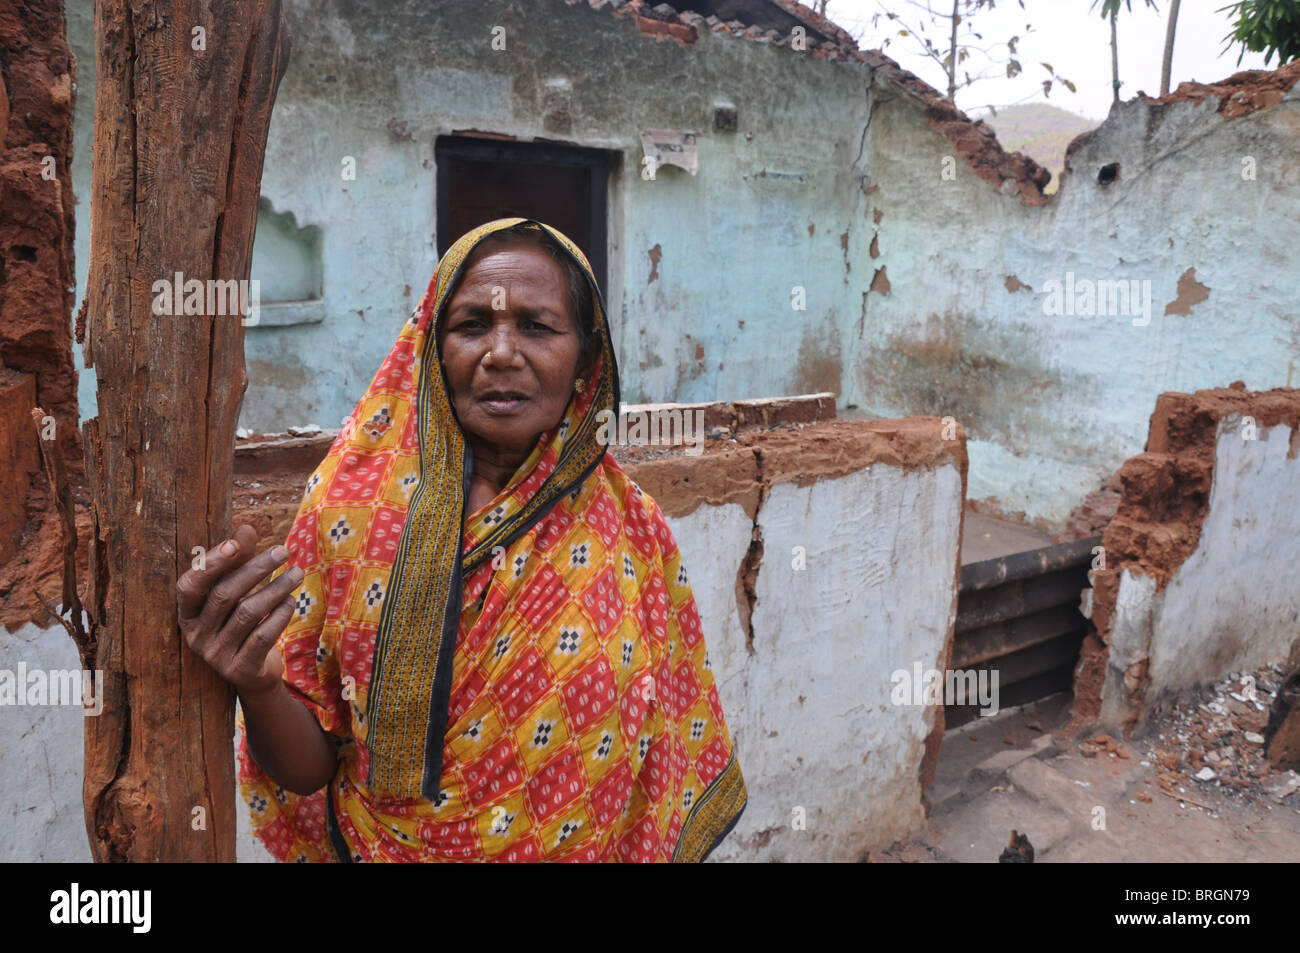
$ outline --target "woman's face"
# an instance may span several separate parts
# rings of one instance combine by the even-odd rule
[[[572,395],[580,353],[578,321],[571,307],[566,272],[546,251],[527,241],[482,247],[471,255],[460,283],[447,306],[438,339],[453,407],[474,450],[512,458],[528,454],[543,431],[558,425]]]

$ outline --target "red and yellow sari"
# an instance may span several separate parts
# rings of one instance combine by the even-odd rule
[[[597,438],[601,412],[618,410],[618,377],[603,301],[585,256],[562,233],[543,225],[581,265],[592,286],[602,351],[590,385],[572,399],[559,426],[547,431],[498,497],[463,519],[472,455],[456,421],[437,359],[435,327],[465,261],[482,236],[526,220],[503,219],[478,227],[450,248],[393,348],[312,478],[286,544],[304,575],[292,620],[279,640],[288,686],[338,744],[340,767],[331,785],[307,797],[290,794],[265,776],[241,741],[238,780],[256,835],[280,861],[448,861],[453,860],[702,861],[734,825],[746,803],[746,792],[709,663],[701,621],[678,547],[658,505],[636,486]]]

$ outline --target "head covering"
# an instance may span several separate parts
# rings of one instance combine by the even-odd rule
[[[334,481],[353,477],[353,471],[387,470],[387,479],[374,481],[376,503],[409,483],[411,472],[386,461],[402,456],[403,444],[384,445],[385,434],[408,434],[412,424],[418,443],[418,482],[414,485],[383,602],[368,697],[369,782],[373,790],[395,798],[421,796],[436,799],[451,680],[451,659],[461,607],[462,578],[538,521],[561,497],[579,487],[605,454],[606,446],[597,440],[599,410],[615,411],[620,403],[617,370],[602,297],[585,254],[557,229],[525,218],[505,218],[483,224],[455,241],[443,257],[411,319],[412,333],[400,340],[333,448],[345,458]],[[600,350],[591,385],[573,399],[558,427],[543,433],[521,470],[539,469],[538,478],[508,497],[489,522],[465,528],[474,541],[468,551],[461,550],[462,530],[474,460],[453,410],[444,373],[438,371],[437,324],[475,247],[486,237],[523,223],[545,230],[572,256],[591,285]],[[406,367],[395,393],[387,386]],[[409,393],[416,380],[424,384]]]
[[[422,299],[322,463],[310,478],[286,546],[305,576],[297,592],[297,610],[279,640],[287,686],[339,743],[340,771],[324,790],[299,798],[270,781],[240,744],[240,785],[257,835],[280,860],[543,859],[700,860],[727,834],[746,803],[746,793],[708,660],[702,625],[679,549],[658,505],[630,480],[603,443],[620,394],[605,306],[586,257],[558,231],[532,219],[510,218],[487,223],[462,237],[445,253]],[[591,287],[600,352],[583,392],[572,395],[559,423],[543,433],[499,495],[465,519],[472,460],[437,359],[437,323],[473,249],[487,236],[519,224],[546,230],[579,265]]]

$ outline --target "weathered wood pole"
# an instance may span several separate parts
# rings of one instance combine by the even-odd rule
[[[92,166],[91,237],[86,309],[86,360],[97,369],[98,416],[83,427],[94,517],[88,609],[105,698],[102,715],[86,719],[84,802],[91,851],[97,861],[234,861],[233,697],[226,685],[185,646],[178,629],[174,588],[178,575],[190,566],[194,547],[209,547],[229,535],[234,434],[245,382],[242,320],[208,281],[248,280],[265,146],[272,105],[289,57],[289,39],[278,0],[209,3],[196,0],[96,0],[95,13],[97,86]]]

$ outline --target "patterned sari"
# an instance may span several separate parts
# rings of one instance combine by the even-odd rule
[[[542,223],[581,266],[593,290],[601,353],[587,387],[571,399],[560,424],[545,433],[498,496],[464,520],[473,458],[452,408],[437,358],[435,329],[466,260],[483,236],[527,220],[492,221],[463,236],[445,254],[416,310],[325,458],[309,480],[286,546],[305,575],[291,622],[279,639],[286,684],[335,742],[341,763],[332,783],[310,796],[297,796],[274,784],[240,743],[239,786],[258,837],[280,861],[447,861],[451,860],[702,861],[734,825],[747,797],[710,666],[701,622],[679,549],[658,505],[638,488],[597,438],[600,412],[618,409],[618,376],[603,301],[586,258],[564,235]]]

